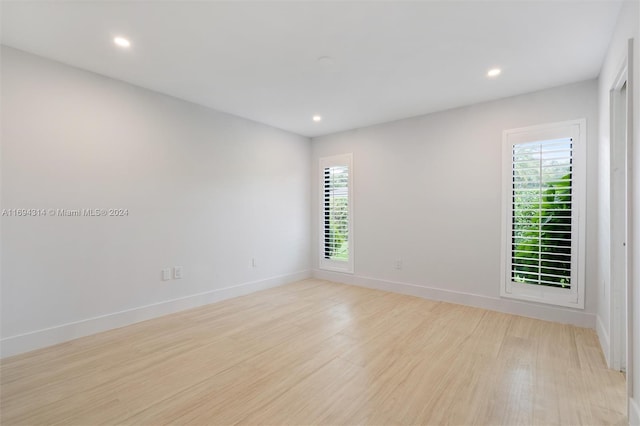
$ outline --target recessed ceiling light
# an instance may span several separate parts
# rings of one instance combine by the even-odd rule
[[[129,40],[125,38],[121,37],[115,37],[113,41],[114,41],[115,44],[121,47],[127,48],[130,47],[131,44]]]
[[[334,64],[334,59],[329,56],[322,56],[318,58],[317,59],[317,60],[320,64],[329,66]]]
[[[319,64],[321,69],[326,72],[338,72],[339,68],[335,61],[332,57],[328,56],[322,56],[317,59],[318,64]]]
[[[320,122],[322,119],[323,118],[319,115],[314,115],[312,119],[313,119],[314,122]]]
[[[501,69],[499,68],[492,68],[494,69],[490,69],[487,74],[488,77],[495,77],[501,74]]]

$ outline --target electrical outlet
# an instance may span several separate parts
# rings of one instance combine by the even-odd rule
[[[251,262],[252,268],[256,268],[257,267],[257,263],[255,258],[252,258],[252,264]]]
[[[161,272],[162,280],[164,281],[171,280],[172,278],[172,273],[171,268],[163,268]]]
[[[396,270],[401,270],[403,266],[403,264],[402,260],[399,259],[394,262],[394,266]]]
[[[173,271],[173,278],[176,279],[182,279],[183,277],[183,267],[181,266],[174,266]]]

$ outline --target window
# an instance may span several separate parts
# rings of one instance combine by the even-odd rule
[[[352,196],[352,154],[340,155],[340,156],[321,158],[320,163],[321,198],[320,243],[320,259],[319,264],[320,268],[344,272],[353,272]]]
[[[505,131],[503,137],[504,160],[503,217],[503,274],[501,290],[502,296],[584,309],[584,218],[580,215],[585,205],[585,164],[586,122],[582,120]]]

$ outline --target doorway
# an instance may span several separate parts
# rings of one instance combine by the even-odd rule
[[[633,135],[632,68],[633,40],[629,40],[626,60],[621,66],[610,91],[610,285],[610,310],[611,332],[610,367],[625,373],[627,380],[627,389],[629,398],[633,394],[632,383],[633,354],[632,353],[634,334],[631,320],[633,315],[632,300],[630,243],[631,239],[631,210],[632,190],[631,150]]]
[[[611,151],[610,155],[611,163],[611,190],[610,194],[611,222],[611,266],[613,345],[612,368],[626,373],[627,365],[626,352],[627,344],[627,293],[628,281],[627,266],[629,262],[627,244],[628,238],[628,197],[627,138],[627,92],[626,66],[624,71],[611,92]]]

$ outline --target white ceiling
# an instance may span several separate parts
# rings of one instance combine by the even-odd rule
[[[313,2],[188,2],[184,1],[74,2],[2,2],[2,43],[10,46],[306,136],[316,136],[542,89],[597,77],[620,7],[619,1],[513,1]],[[112,39],[118,34],[130,38],[132,46],[128,51],[114,46]],[[486,77],[488,68],[500,66],[504,73],[494,80]],[[312,121],[314,113],[324,117],[320,124]],[[332,57],[333,61],[317,61],[322,56]]]

